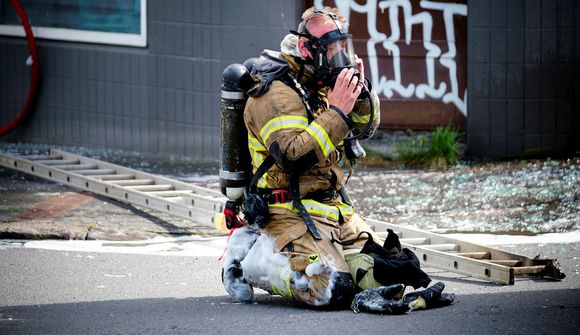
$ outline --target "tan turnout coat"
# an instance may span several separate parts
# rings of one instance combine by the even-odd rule
[[[339,189],[343,186],[344,172],[339,163],[342,157],[342,141],[349,131],[348,125],[338,112],[328,107],[315,111],[315,119],[309,123],[307,110],[301,98],[293,88],[278,80],[272,82],[267,92],[258,97],[249,97],[245,108],[244,117],[248,132],[248,138],[254,172],[270,153],[274,142],[287,161],[299,161],[307,155],[316,163],[300,176],[300,192],[303,197],[310,192],[318,190]],[[314,255],[340,273],[349,271],[342,255],[342,247],[336,243],[332,243],[332,239],[344,241],[354,240],[361,231],[371,231],[360,217],[354,213],[354,208],[346,204],[338,197],[323,203],[305,198],[303,203],[313,219],[324,240],[315,240],[307,230],[304,221],[291,203],[269,204],[270,219],[263,232],[271,236],[275,240],[276,251],[287,254],[291,261],[292,270],[302,272],[312,259],[318,259]],[[311,279],[317,282],[309,292],[290,290],[286,291],[275,288],[267,289],[272,293],[292,296],[307,303],[319,298],[328,285],[329,276],[321,275]],[[289,189],[289,175],[276,163],[258,182],[258,188],[277,189]],[[367,100],[357,101],[351,116],[356,129],[362,130],[369,118],[370,106]],[[375,104],[375,116],[373,120],[373,130],[379,122],[379,104],[376,93],[372,91]],[[298,69],[289,56],[284,56],[290,65],[290,70],[295,78]],[[366,234],[353,247],[360,248],[366,239]],[[326,96],[326,90],[311,93]],[[312,76],[306,71],[305,80]]]

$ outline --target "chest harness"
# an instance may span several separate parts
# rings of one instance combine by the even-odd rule
[[[307,229],[317,241],[323,239],[315,224],[303,203],[300,191],[299,180],[300,174],[293,172],[289,173],[289,191],[283,190],[264,191],[257,188],[257,184],[259,180],[274,164],[276,159],[270,153],[260,165],[253,176],[245,196],[245,200],[243,206],[243,211],[249,224],[256,224],[263,229],[269,218],[268,203],[287,202],[291,200],[293,205],[298,211],[305,222]],[[298,81],[287,71],[279,80],[294,90],[301,99],[307,111],[309,123],[316,119],[312,106],[318,109],[326,104],[318,94],[314,95],[310,95]],[[320,191],[307,195],[315,200],[321,199],[322,200],[332,199],[336,196],[336,192],[332,191]],[[345,204],[352,206],[352,203],[344,188],[340,188],[338,192]]]

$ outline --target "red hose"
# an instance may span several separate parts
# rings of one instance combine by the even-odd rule
[[[38,52],[34,37],[28,18],[19,0],[11,0],[11,3],[18,15],[21,23],[25,31],[29,52],[32,59],[32,66],[31,79],[27,99],[15,119],[0,128],[0,136],[3,136],[15,129],[25,118],[32,107],[36,98],[38,91],[40,72],[40,68]]]

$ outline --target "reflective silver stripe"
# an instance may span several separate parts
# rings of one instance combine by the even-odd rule
[[[242,180],[246,179],[249,175],[249,171],[234,172],[222,170],[220,170],[219,173],[219,177],[222,178],[230,180]]]
[[[221,97],[225,99],[238,100],[242,100],[246,98],[245,93],[243,92],[238,92],[226,91],[222,90],[221,93]]]

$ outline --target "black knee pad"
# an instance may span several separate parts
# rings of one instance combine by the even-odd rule
[[[350,273],[348,272],[338,272],[334,278],[334,285],[331,291],[331,297],[329,305],[330,308],[339,308],[337,309],[349,308],[352,301],[356,292],[356,286]]]

